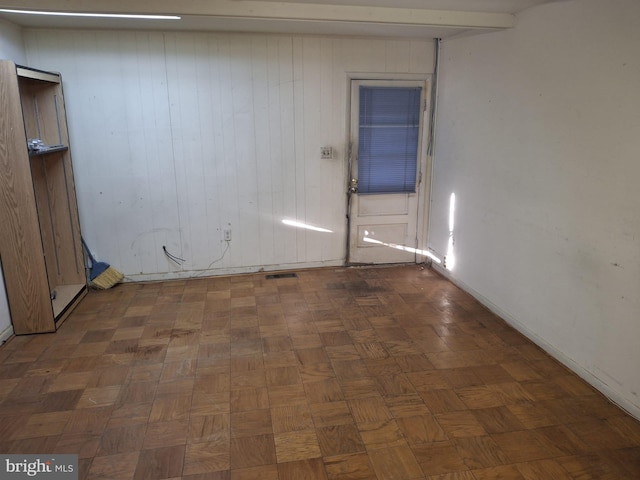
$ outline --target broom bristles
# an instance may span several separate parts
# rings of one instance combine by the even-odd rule
[[[124,279],[124,274],[120,272],[112,267],[108,267],[107,269],[91,281],[92,286],[101,289],[106,289],[110,288]]]

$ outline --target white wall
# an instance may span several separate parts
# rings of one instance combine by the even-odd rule
[[[25,30],[29,65],[61,72],[63,77],[83,234],[98,258],[104,260],[134,279],[166,278],[204,274],[342,264],[345,256],[346,174],[345,147],[349,74],[408,73],[425,76],[433,71],[433,41],[360,39],[278,35],[103,32]],[[290,219],[331,230],[330,234],[284,226],[282,219]],[[182,268],[166,259],[161,246],[185,260]],[[320,146],[334,147],[334,160],[320,160]],[[232,240],[225,254],[224,229],[232,229]]]
[[[4,278],[0,267],[0,344],[6,340],[13,332],[11,322],[10,312],[9,310],[5,287]]]
[[[8,59],[18,63],[25,63],[25,50],[23,41],[21,28],[0,18],[0,59]],[[10,314],[7,301],[4,280],[0,267],[0,343],[12,334]]]
[[[22,28],[14,24],[3,19],[0,19],[0,59],[8,59],[20,64],[24,64],[26,60],[25,49],[23,38]]]
[[[573,0],[540,6],[519,14],[514,30],[446,41],[442,47],[430,244],[441,256],[447,252],[449,200],[452,192],[456,195],[454,234],[455,265],[451,276],[632,413],[640,418],[640,349],[637,342],[640,337],[640,198],[638,153],[640,149],[640,3],[634,0]]]

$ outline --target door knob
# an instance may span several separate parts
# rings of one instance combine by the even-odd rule
[[[356,178],[352,178],[350,181],[348,189],[348,193],[352,194],[353,193],[357,193],[358,191],[358,181]]]

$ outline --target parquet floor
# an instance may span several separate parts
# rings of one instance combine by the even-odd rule
[[[0,349],[0,453],[77,453],[80,457],[80,479],[177,479],[192,480],[421,479],[456,480],[513,479],[640,479],[640,424],[464,293],[428,269],[410,266],[383,268],[323,269],[298,272],[299,277],[269,280],[262,274],[119,286],[104,292],[91,292],[55,334],[15,337]]]

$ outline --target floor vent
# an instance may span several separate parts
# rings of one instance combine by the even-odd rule
[[[298,278],[298,275],[295,273],[281,273],[279,274],[272,274],[266,275],[266,279],[274,279],[293,278]]]

